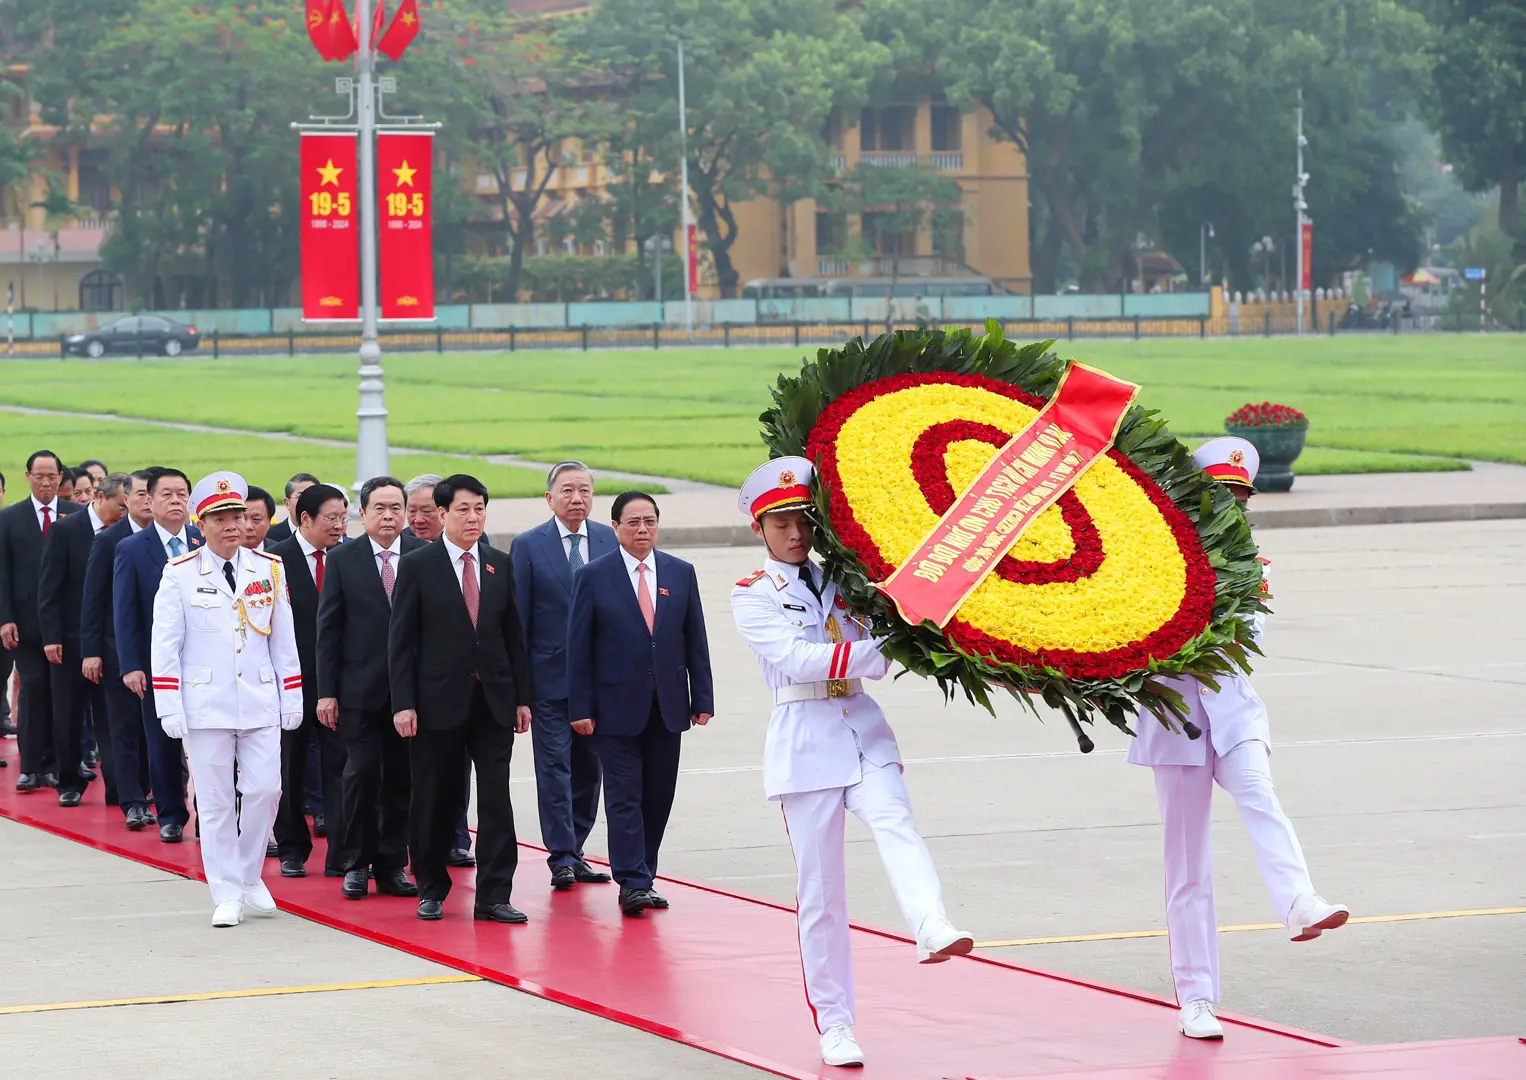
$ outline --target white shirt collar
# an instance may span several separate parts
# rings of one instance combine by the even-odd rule
[[[377,542],[374,538],[368,537],[373,553],[373,557],[378,557],[383,551],[388,552],[395,556],[400,555],[401,539],[400,535],[394,538],[394,540],[390,546],[384,547]]]
[[[588,525],[586,519],[580,524],[577,530],[569,530],[560,518],[554,516],[553,520],[556,524],[560,539],[564,540],[571,535],[577,535],[583,537],[586,541],[589,537]]]
[[[475,555],[475,544],[472,549],[459,547],[442,534],[441,539],[450,555],[453,564],[459,563],[464,555],[470,553]]]
[[[297,540],[305,558],[310,558],[317,549],[315,546],[308,542],[304,535],[294,529],[293,535]]]
[[[39,514],[45,506],[50,512],[53,518],[57,519],[58,499],[56,495],[49,503],[45,504],[37,500],[35,496],[29,496],[34,507],[34,514]]]
[[[172,538],[177,538],[181,540],[182,544],[188,546],[188,540],[184,526],[182,526],[179,532],[174,534],[169,533],[161,524],[155,521],[154,527],[158,533],[161,544],[167,546]]]
[[[626,566],[628,574],[635,574],[638,564],[646,565],[649,571],[655,571],[655,549],[643,559],[638,560],[622,546],[619,549]]]
[[[92,523],[93,531],[98,533],[106,527],[96,511],[93,503],[87,505],[87,511]]]
[[[133,535],[143,530],[144,526],[140,526],[129,514],[128,519],[130,527],[130,535]]]

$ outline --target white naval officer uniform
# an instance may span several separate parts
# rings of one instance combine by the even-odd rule
[[[936,867],[914,821],[895,737],[880,707],[863,691],[861,680],[883,678],[891,665],[862,625],[851,617],[834,583],[824,582],[821,567],[807,563],[820,592],[819,599],[801,578],[802,568],[768,558],[762,569],[737,583],[730,600],[737,631],[753,651],[775,702],[765,740],[763,775],[766,797],[780,802],[797,866],[797,916],[806,994],[818,1031],[831,1037],[835,1028],[852,1028],[855,1018],[853,971],[844,856],[844,817],[851,811],[872,831],[898,905],[926,963],[968,951],[974,940],[948,926]],[[807,485],[813,468],[806,460],[785,458],[762,467],[772,476],[786,465]],[[743,489],[744,511],[752,503],[752,480]],[[800,508],[804,501],[772,509]]]
[[[1235,798],[1277,919],[1287,925],[1300,898],[1315,897],[1305,859],[1293,828],[1277,799],[1270,770],[1270,735],[1267,709],[1248,677],[1234,674],[1216,677],[1221,689],[1217,693],[1189,676],[1161,680],[1181,693],[1189,711],[1188,719],[1203,732],[1195,741],[1180,731],[1167,730],[1153,715],[1139,714],[1126,760],[1132,764],[1152,766],[1163,823],[1167,921],[1174,983],[1179,1005],[1220,1001],[1220,976],[1212,864],[1211,819],[1213,786],[1215,781]],[[1227,481],[1249,483],[1255,472],[1255,450],[1240,439],[1216,439],[1193,456],[1217,480],[1213,459],[1241,454],[1233,461],[1245,476],[1228,475]],[[1266,624],[1265,612],[1252,615],[1252,638],[1259,642]],[[1262,558],[1262,593],[1270,596],[1269,562]]]
[[[151,647],[152,683],[160,722],[171,736],[182,738],[196,790],[203,867],[216,906],[241,900],[260,884],[268,835],[274,822],[281,789],[280,731],[301,724],[301,676],[290,605],[279,559],[240,546],[231,557],[235,585],[230,589],[221,560],[207,546],[167,563],[154,602]],[[204,502],[193,493],[193,508]]]

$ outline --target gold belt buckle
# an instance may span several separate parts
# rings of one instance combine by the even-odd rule
[[[833,699],[850,696],[850,688],[848,680],[828,680],[828,697]]]

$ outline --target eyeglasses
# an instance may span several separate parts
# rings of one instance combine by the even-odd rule
[[[340,524],[346,521],[346,514],[342,512],[322,515],[318,518],[322,523],[331,525]]]
[[[657,528],[658,522],[658,518],[654,517],[637,518],[625,519],[619,522],[620,525],[629,528],[645,527],[649,529]]]

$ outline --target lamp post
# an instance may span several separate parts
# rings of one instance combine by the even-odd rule
[[[1305,233],[1307,204],[1304,197],[1304,190],[1310,178],[1304,170],[1303,156],[1307,141],[1303,132],[1303,117],[1302,92],[1300,87],[1296,115],[1296,174],[1292,192],[1296,219],[1295,243],[1297,250],[1296,310],[1297,320],[1297,333],[1301,336],[1305,329],[1305,280],[1308,269],[1305,260]]]
[[[1205,222],[1200,227],[1200,287],[1206,291],[1207,287],[1206,258],[1206,239],[1215,236],[1214,227],[1211,222]]]
[[[687,168],[687,134],[684,55],[683,41],[680,37],[677,42],[679,118],[681,156],[681,193],[684,257],[685,322],[686,336],[692,340],[693,328],[692,260],[696,259],[692,237],[693,223],[691,214]]]
[[[373,87],[374,49],[370,0],[358,0],[356,15],[361,37],[357,54],[357,105],[359,168],[358,203],[360,235],[362,339],[359,350],[359,397],[356,457],[356,491],[368,478],[389,474],[389,454],[383,373],[378,335],[377,271],[377,210],[375,176],[376,102]]]

